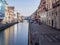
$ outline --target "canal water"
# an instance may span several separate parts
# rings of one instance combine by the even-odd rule
[[[28,31],[29,23],[26,21],[25,21],[22,23],[15,24],[15,25],[8,28],[2,31],[0,31],[0,45],[28,45]]]

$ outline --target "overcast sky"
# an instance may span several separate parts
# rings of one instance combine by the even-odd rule
[[[21,15],[26,16],[30,16],[37,8],[40,2],[40,0],[6,0],[9,5],[11,6],[15,6],[15,10],[19,11],[21,14]]]

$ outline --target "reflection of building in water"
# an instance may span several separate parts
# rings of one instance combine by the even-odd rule
[[[15,39],[13,37],[15,36],[12,37],[13,34],[14,36],[14,27],[13,26],[9,28],[4,31],[4,34],[5,38],[4,36],[5,40],[4,38],[5,45],[10,45],[8,44],[12,42],[8,42],[13,39]]]
[[[9,29],[10,28],[6,29],[4,33],[5,37],[5,45],[8,45],[9,35]]]
[[[0,32],[0,45],[4,45],[4,32],[2,32],[4,31]]]
[[[15,25],[4,30],[0,32],[0,45],[18,45],[16,44],[20,45],[19,44],[21,45],[21,42],[23,43],[22,44],[26,44],[27,45],[28,41],[28,24],[25,20],[26,23],[19,23]],[[23,28],[24,27],[26,28]],[[23,39],[24,40],[22,40],[22,39]],[[25,43],[25,42],[26,42],[27,43]]]

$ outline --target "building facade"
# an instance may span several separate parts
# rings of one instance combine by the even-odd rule
[[[6,2],[5,7],[5,16],[3,20],[2,21],[3,24],[8,23],[9,23],[13,22],[15,14],[14,13],[14,6],[9,6]]]
[[[41,22],[46,23],[46,16],[47,12],[45,11],[47,11],[46,4],[46,0],[41,0],[40,4],[37,10],[37,15],[40,16],[40,20]]]
[[[60,29],[60,12],[59,14],[60,10],[60,0],[43,0],[45,1],[41,0],[40,4],[38,8],[37,15],[41,16],[40,17],[41,22],[42,22],[54,28],[59,29]]]
[[[52,27],[55,28],[60,29],[60,17],[59,19],[60,15],[60,12],[59,14],[60,10],[60,0],[50,0],[50,3],[46,1],[48,10],[47,13],[47,24]]]
[[[8,21],[9,23],[14,21],[14,15],[15,17],[14,10],[14,6],[8,6]]]
[[[5,16],[3,20],[2,21],[3,25],[4,24],[6,23],[8,19],[7,20],[8,16],[8,5],[6,1],[5,6]]]
[[[5,7],[6,1],[4,0],[0,0],[0,22],[4,19],[5,15]]]
[[[37,14],[37,9],[33,14],[32,12],[31,19],[35,20],[38,15]]]

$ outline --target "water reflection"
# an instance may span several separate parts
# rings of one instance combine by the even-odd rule
[[[8,45],[9,33],[9,29],[6,29],[5,33],[4,31],[5,35],[5,45]]]
[[[0,32],[0,45],[27,45],[28,43],[28,24],[25,20],[24,23],[20,23],[13,26],[5,30]]]

